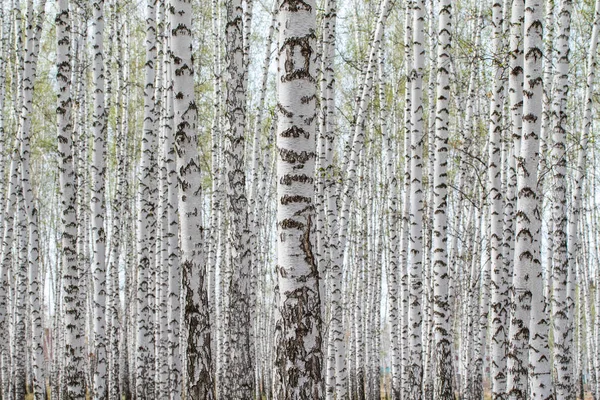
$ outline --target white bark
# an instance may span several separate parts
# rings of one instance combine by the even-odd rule
[[[518,172],[517,165],[520,155],[522,123],[523,79],[523,47],[522,42],[523,32],[524,0],[513,0],[511,12],[509,52],[510,56],[509,93],[509,105],[511,116],[510,122],[513,141],[512,147],[514,168],[509,167],[510,180],[514,180],[515,196],[507,196],[507,209],[514,209],[516,217],[517,209],[517,179]],[[509,347],[507,353],[507,394],[511,400],[524,398],[527,392],[526,383],[526,371],[527,367],[526,354],[526,347],[528,340],[528,320],[523,319],[524,315],[520,315],[518,325],[513,316],[514,309],[511,309],[511,321],[509,331]],[[506,258],[516,260],[519,256],[513,234],[507,238],[507,243],[515,243],[515,248],[509,247]],[[509,276],[511,276],[511,303],[515,303],[517,294],[515,291],[513,270],[515,261],[512,261],[509,267]],[[514,229],[513,233],[519,231],[513,216],[509,214],[509,218],[504,229]],[[510,188],[508,193],[512,194]]]
[[[432,257],[433,279],[434,348],[433,353],[435,368],[434,399],[453,400],[454,396],[452,377],[452,361],[451,353],[452,339],[449,321],[451,311],[449,302],[448,291],[449,282],[447,233],[448,223],[448,191],[447,187],[449,118],[450,96],[450,84],[449,80],[450,56],[452,37],[452,4],[450,0],[440,0],[439,5],[439,14],[437,58],[436,107],[435,140],[433,183],[433,208]]]
[[[157,54],[156,23],[156,0],[148,0],[146,4],[146,26],[145,54],[144,115],[139,182],[139,214],[137,223],[138,237],[138,251],[137,288],[136,300],[137,304],[136,357],[136,395],[138,399],[152,399],[155,395],[154,385],[155,371],[155,361],[154,308],[155,296],[154,291],[156,226],[157,216],[156,181],[155,177],[158,172],[156,168],[156,108],[155,85]]]
[[[554,346],[553,359],[553,368],[556,373],[555,391],[557,400],[570,399],[575,393],[572,381],[572,365],[571,346],[573,323],[568,290],[569,269],[567,245],[567,209],[566,186],[567,162],[566,158],[567,108],[567,99],[569,92],[569,85],[568,78],[570,59],[570,25],[572,4],[572,0],[562,0],[559,11],[556,50],[557,59],[552,109],[553,127],[552,163],[554,172],[553,187],[553,242],[554,246],[552,272],[552,313]]]
[[[422,282],[423,218],[423,186],[422,182],[423,156],[423,74],[425,58],[424,53],[424,22],[425,12],[423,0],[416,0],[413,4],[413,65],[411,81],[411,154],[410,163],[411,167],[410,202],[410,230],[408,254],[409,294],[409,363],[408,367],[409,381],[409,399],[417,399],[421,397],[423,364],[422,353],[422,295],[423,291]]]
[[[488,177],[489,181],[490,215],[491,285],[491,361],[492,397],[496,400],[503,400],[506,395],[506,366],[508,307],[508,273],[503,255],[504,203],[501,178],[502,157],[501,144],[503,139],[502,118],[502,111],[504,107],[504,90],[505,82],[504,77],[505,69],[502,64],[503,40],[503,10],[501,0],[494,0],[492,7],[492,18],[494,49],[494,81],[490,103],[489,144],[489,164]]]
[[[179,205],[181,245],[181,265],[183,280],[183,297],[185,320],[187,331],[185,338],[187,363],[186,398],[201,399],[214,399],[214,389],[211,356],[206,274],[204,256],[202,252],[201,175],[198,151],[197,122],[197,108],[194,96],[193,66],[191,50],[192,36],[192,9],[190,0],[172,0],[169,8],[170,12],[173,84],[174,134],[179,186]]]
[[[94,93],[93,124],[92,177],[92,185],[90,203],[92,218],[93,278],[94,307],[93,311],[94,319],[93,329],[94,335],[94,348],[95,362],[93,396],[95,400],[106,400],[107,355],[106,350],[106,318],[105,313],[106,303],[106,234],[104,226],[105,212],[105,202],[104,197],[106,165],[106,130],[107,112],[105,103],[104,30],[104,0],[97,0],[93,5],[93,79]]]
[[[24,64],[23,79],[22,106],[20,124],[20,152],[22,192],[25,210],[27,214],[27,234],[23,234],[28,243],[24,250],[26,259],[22,261],[26,263],[29,274],[29,280],[23,283],[26,287],[21,290],[25,291],[28,286],[29,296],[29,309],[31,313],[31,321],[27,324],[31,330],[31,361],[33,372],[33,387],[36,400],[44,399],[46,395],[43,359],[42,339],[43,335],[41,295],[39,273],[39,241],[38,218],[38,206],[35,199],[31,179],[30,157],[31,151],[31,128],[32,124],[34,87],[36,76],[38,55],[40,51],[40,39],[45,13],[45,1],[40,2],[38,14],[34,15],[33,2],[28,2],[25,57]],[[27,308],[26,304],[20,305]]]
[[[244,28],[248,26],[243,17],[242,0],[228,0],[226,6],[227,10],[226,27],[226,62],[227,66],[225,132],[225,154],[229,219],[228,241],[229,271],[223,278],[228,289],[226,311],[229,315],[226,331],[228,343],[225,382],[219,387],[223,389],[218,395],[232,400],[251,398],[254,394],[254,375],[249,372],[254,370],[254,361],[251,356],[252,342],[251,338],[252,324],[251,318],[253,305],[250,298],[251,260],[250,236],[248,221],[248,203],[246,195],[246,189],[244,147],[245,143],[247,63],[244,59],[246,53],[244,49]]]
[[[279,289],[278,309],[280,314],[276,329],[276,357],[275,362],[278,385],[275,397],[282,400],[323,397],[321,318],[321,309],[319,287],[319,275],[313,250],[314,244],[314,190],[315,154],[316,91],[316,2],[312,0],[303,1],[281,0],[279,4],[280,31],[278,43],[278,81],[277,178],[277,227],[278,231],[277,250],[277,270]]]

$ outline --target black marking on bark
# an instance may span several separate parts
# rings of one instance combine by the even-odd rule
[[[304,151],[300,152],[297,152],[293,150],[282,148],[280,148],[279,151],[281,159],[286,162],[294,164],[295,163],[305,163],[309,160],[315,158],[315,152],[309,152]]]
[[[289,11],[293,12],[304,11],[308,11],[308,12],[312,11],[312,7],[309,4],[302,0],[284,0],[279,7],[280,11]]]
[[[304,174],[294,175],[287,174],[280,179],[280,184],[288,186],[292,185],[294,182],[303,183],[307,183],[312,184],[314,181],[314,179]]]
[[[278,103],[276,107],[278,111],[282,113],[284,116],[288,118],[291,118],[295,115],[290,111],[289,111],[280,103]]]
[[[310,133],[301,128],[297,127],[295,125],[288,129],[287,129],[280,134],[281,137],[288,137],[299,138],[301,134],[302,135],[307,139],[311,138],[310,137]]]
[[[282,229],[298,229],[302,230],[304,228],[304,224],[301,222],[291,219],[284,219],[280,224]]]
[[[305,79],[311,82],[317,82],[310,72],[310,67],[313,50],[311,41],[316,38],[315,33],[312,32],[307,35],[302,37],[293,37],[285,40],[281,48],[280,53],[285,51],[284,66],[285,73],[281,77],[281,82],[287,82],[299,79]],[[304,61],[302,66],[296,66],[295,57],[296,51],[299,51]]]
[[[312,199],[309,197],[302,196],[298,195],[291,196],[287,195],[284,195],[281,199],[281,204],[286,205],[293,203],[300,203],[302,202],[307,203],[311,203]]]

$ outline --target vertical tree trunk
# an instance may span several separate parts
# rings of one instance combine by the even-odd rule
[[[278,45],[279,50],[278,75],[277,191],[278,263],[277,270],[279,289],[278,309],[280,314],[276,330],[276,372],[279,383],[276,397],[282,400],[306,398],[322,398],[323,394],[321,316],[318,269],[313,251],[314,242],[314,195],[316,99],[316,2],[312,0],[302,1],[280,0],[279,11],[281,27]]]
[[[182,363],[180,343],[181,325],[181,282],[182,278],[179,257],[179,223],[177,211],[178,189],[176,162],[176,154],[174,144],[174,128],[173,124],[174,116],[173,101],[173,69],[170,50],[171,40],[168,35],[165,39],[166,43],[165,72],[166,79],[165,96],[165,121],[163,129],[164,141],[167,168],[168,172],[167,177],[168,192],[167,197],[168,208],[167,212],[168,226],[169,282],[169,302],[168,309],[169,329],[168,333],[169,363],[170,370],[169,375],[169,387],[172,400],[179,400],[182,395]],[[171,23],[167,22],[167,30],[171,28]]]
[[[55,22],[57,27],[57,80],[59,87],[57,109],[58,143],[58,149],[60,156],[59,178],[60,184],[62,224],[61,230],[63,285],[63,307],[65,307],[65,355],[64,382],[66,386],[63,397],[67,400],[79,399],[85,397],[85,381],[83,360],[84,354],[84,338],[81,331],[81,327],[83,323],[83,305],[80,301],[79,284],[79,268],[77,248],[77,242],[78,230],[75,187],[77,179],[74,168],[73,149],[73,128],[71,116],[72,107],[71,90],[71,75],[70,28],[71,23],[68,0],[61,0]]]
[[[245,164],[244,157],[246,114],[246,97],[247,65],[244,58],[244,25],[242,0],[228,0],[226,5],[227,9],[226,28],[226,53],[227,75],[226,84],[225,153],[228,203],[229,207],[230,225],[228,241],[229,249],[229,264],[231,271],[222,278],[230,281],[225,283],[228,291],[226,312],[230,315],[226,329],[228,343],[227,364],[225,382],[220,386],[223,390],[219,395],[233,400],[251,398],[254,394],[254,362],[251,356],[252,305],[250,296],[251,262],[251,252],[249,240],[248,211],[248,202],[246,196]]]
[[[415,0],[413,4],[413,65],[411,81],[411,160],[410,235],[408,258],[409,288],[409,372],[409,399],[415,400],[421,398],[423,369],[422,358],[422,295],[423,291],[422,282],[423,216],[423,191],[422,178],[423,156],[423,74],[425,58],[424,51],[424,22],[425,12],[423,0]]]
[[[453,400],[454,396],[452,377],[452,361],[451,352],[452,340],[449,321],[451,311],[448,296],[448,262],[447,227],[448,195],[447,182],[450,87],[449,76],[452,33],[452,5],[450,0],[440,0],[439,5],[439,23],[438,30],[437,63],[435,143],[433,185],[433,217],[432,250],[433,283],[434,347],[433,353],[435,366],[434,399]]]
[[[524,88],[522,152],[520,156],[517,211],[517,233],[515,247],[515,290],[517,294],[521,288],[526,289],[522,294],[526,304],[526,297],[531,296],[531,313],[528,319],[530,341],[529,342],[529,392],[532,399],[549,399],[553,394],[549,343],[549,313],[543,291],[536,288],[543,288],[542,268],[540,259],[541,247],[541,206],[537,185],[537,166],[539,158],[539,139],[541,132],[542,93],[543,21],[543,7],[540,0],[527,0],[525,6],[525,29],[524,50],[525,56],[524,71],[525,81]],[[520,312],[522,303],[516,305],[517,316]],[[523,315],[527,315],[529,311],[525,309]]]
[[[554,246],[552,272],[552,304],[554,349],[553,368],[556,373],[556,400],[571,399],[575,393],[572,378],[572,360],[570,339],[572,336],[573,324],[569,301],[566,299],[569,295],[567,286],[569,271],[567,244],[567,210],[566,185],[567,163],[566,146],[567,118],[567,100],[569,92],[569,85],[568,78],[570,59],[570,25],[572,4],[572,0],[562,0],[558,17],[558,26],[556,50],[557,57],[552,112],[553,128],[552,163],[554,171],[553,188],[553,242]]]
[[[542,276],[540,257],[540,228],[539,219],[540,207],[537,186],[537,162],[539,158],[539,140],[541,124],[542,94],[542,9],[538,0],[527,0],[525,4],[524,74],[527,81],[523,88],[523,136],[518,158],[517,209],[514,274],[513,279],[513,306],[509,333],[510,339],[510,353],[514,355],[523,344],[529,344],[529,358],[525,351],[520,359],[523,363],[521,367],[517,364],[517,369],[509,367],[509,377],[514,377],[513,383],[526,381],[525,369],[525,360],[529,359],[529,394],[535,398],[548,398],[550,391],[549,359],[547,339],[548,318],[546,318],[545,301],[541,290]],[[527,386],[523,384],[516,386],[509,384],[509,397],[518,399],[527,397]]]
[[[412,50],[412,42],[413,38],[412,25],[413,6],[411,1],[406,2],[405,12],[404,55],[406,59],[405,66],[405,75],[406,79],[405,90],[404,129],[404,187],[401,238],[400,262],[401,268],[400,284],[401,310],[401,327],[400,340],[401,344],[400,367],[400,378],[398,385],[394,386],[394,400],[408,398],[410,389],[409,376],[409,365],[410,361],[409,352],[409,274],[408,266],[409,262],[410,216],[411,192],[410,188],[411,182],[411,133],[412,129],[411,120],[411,98],[412,78],[411,74],[413,61]]]
[[[14,193],[16,182],[16,154],[12,149],[11,140],[8,139],[4,113],[0,113],[0,132],[2,147],[2,158],[3,164],[0,171],[2,177],[6,176],[4,164],[9,164],[8,183],[4,179],[0,188],[0,209],[2,213],[0,228],[2,236],[2,243],[0,256],[0,335],[7,337],[7,324],[8,310],[7,306],[8,286],[8,271],[9,267],[12,230],[14,203]],[[2,18],[0,19],[2,35],[0,41],[2,48],[0,54],[0,110],[4,110],[7,87],[6,77],[9,56],[8,47],[11,43],[10,38],[12,24],[2,6]],[[3,340],[0,344],[0,397],[5,399],[8,395],[8,382],[9,344]]]
[[[515,219],[518,212],[517,205],[518,191],[517,186],[518,174],[524,171],[516,169],[520,155],[522,124],[523,86],[523,47],[522,43],[523,31],[524,0],[512,0],[510,27],[510,35],[509,52],[510,56],[509,79],[509,104],[511,116],[511,129],[513,140],[512,150],[514,161],[510,160],[514,164],[513,172],[509,170],[510,180],[514,179],[515,191],[514,197],[507,197],[507,207],[515,209]],[[511,307],[509,335],[509,346],[507,352],[507,394],[511,400],[525,399],[527,392],[527,367],[526,348],[529,338],[528,321],[522,319],[525,315],[519,316],[519,321],[515,321],[516,304],[526,300],[521,292],[517,293],[515,286],[513,268],[520,255],[517,251],[514,234],[519,231],[515,221],[511,218],[505,229],[505,233],[508,227],[514,227],[513,235],[508,238],[508,242],[515,243],[515,248],[508,248],[507,259],[514,254],[509,273],[511,277]],[[520,301],[517,296],[521,297]]]
[[[197,108],[194,95],[193,73],[194,73],[191,49],[192,37],[192,9],[190,0],[171,0],[170,12],[173,83],[175,146],[179,185],[179,214],[181,218],[180,232],[181,238],[181,266],[183,274],[183,297],[185,321],[187,328],[185,338],[187,361],[186,398],[195,400],[214,399],[214,384],[212,369],[210,338],[210,323],[208,311],[206,272],[202,250],[202,218],[201,173],[198,152],[197,123]]]
[[[489,166],[488,175],[489,179],[490,217],[491,283],[491,351],[490,364],[492,396],[494,400],[504,400],[506,396],[506,365],[508,309],[508,274],[506,268],[503,251],[504,209],[504,198],[501,179],[502,169],[502,153],[501,149],[503,137],[502,118],[505,94],[504,89],[505,83],[504,76],[505,70],[501,56],[504,49],[503,40],[503,6],[500,0],[494,0],[492,6],[492,18],[494,53],[494,81],[490,103],[489,142]]]
[[[35,16],[33,1],[28,1],[27,18],[26,42],[23,77],[22,105],[19,128],[20,132],[20,153],[22,193],[27,220],[26,225],[27,233],[23,232],[21,236],[27,240],[27,245],[23,248],[25,259],[23,260],[29,273],[29,282],[25,281],[23,291],[29,290],[29,310],[31,314],[31,320],[26,324],[32,335],[27,339],[31,341],[32,358],[26,358],[31,361],[33,372],[33,388],[36,400],[44,399],[46,395],[45,391],[42,340],[43,335],[42,318],[42,306],[40,301],[39,254],[38,208],[35,200],[31,178],[30,158],[31,150],[31,129],[32,123],[34,86],[36,78],[37,62],[40,49],[40,39],[45,13],[45,0],[39,4],[40,9]],[[27,308],[27,304],[23,302],[20,306]],[[29,365],[25,358],[21,361]],[[20,313],[25,311],[18,310],[15,312]],[[22,342],[16,342],[18,346]]]
[[[94,284],[94,324],[93,328],[94,336],[94,347],[95,363],[93,396],[95,400],[105,400],[107,395],[106,390],[107,363],[106,342],[106,320],[105,316],[106,300],[106,262],[105,258],[106,234],[104,226],[105,210],[104,190],[105,186],[106,158],[106,128],[107,112],[105,103],[104,30],[104,0],[96,0],[92,6],[93,10],[93,80],[94,92],[93,123],[92,178],[91,201],[90,205],[92,216],[93,278]]]
[[[156,105],[155,88],[155,72],[157,57],[156,20],[156,0],[147,0],[146,7],[146,26],[145,55],[144,114],[139,182],[138,237],[137,301],[136,370],[136,396],[138,400],[153,399],[155,395],[154,387],[155,367],[154,313],[154,281],[156,226],[156,180],[155,175],[159,172],[155,170],[156,152],[156,132],[155,109]]]
[[[336,231],[338,227],[338,207],[337,203],[338,195],[334,179],[334,149],[335,135],[334,131],[335,123],[335,85],[334,62],[333,58],[336,45],[337,0],[327,0],[324,18],[322,78],[321,83],[321,130],[324,159],[320,169],[325,175],[323,182],[323,205],[326,215],[326,226],[322,240],[326,242],[325,247],[329,254],[324,255],[327,261],[329,288],[330,316],[327,343],[326,392],[326,399],[346,399],[347,393],[346,345],[343,335],[343,310],[340,304],[342,300],[342,267],[337,259],[340,250]]]
[[[11,372],[12,376],[11,383],[11,396],[8,398],[20,399],[24,399],[27,392],[27,373],[26,368],[29,363],[27,360],[27,343],[26,332],[27,306],[26,302],[27,286],[27,217],[24,203],[22,186],[17,189],[18,201],[16,215],[16,235],[17,257],[15,258],[14,273],[15,284],[13,290],[13,317],[11,354],[13,362]]]
[[[126,236],[123,231],[125,224],[122,214],[124,210],[126,181],[127,133],[124,129],[126,86],[124,68],[126,63],[123,59],[123,45],[121,35],[116,35],[116,55],[115,59],[117,71],[116,88],[117,92],[115,104],[116,111],[115,122],[115,134],[117,166],[115,181],[116,186],[113,199],[111,203],[112,209],[112,225],[110,241],[111,250],[108,261],[107,308],[108,369],[107,378],[107,392],[109,400],[123,395],[122,387],[123,381],[119,370],[125,366],[121,365],[124,360],[120,345],[121,332],[124,330],[123,315],[121,308],[119,269],[120,259],[125,247],[122,243]],[[117,10],[115,1],[111,5],[114,17],[112,29],[115,33],[122,20]]]

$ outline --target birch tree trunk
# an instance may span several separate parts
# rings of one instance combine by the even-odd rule
[[[523,344],[529,343],[529,393],[532,398],[548,398],[551,389],[547,335],[548,321],[546,317],[545,302],[541,289],[542,277],[540,258],[540,229],[539,218],[540,208],[537,185],[537,162],[539,158],[539,140],[541,124],[542,96],[542,8],[537,0],[526,0],[525,5],[524,73],[526,80],[523,89],[523,135],[518,159],[517,210],[514,271],[513,280],[513,306],[509,333],[511,353]],[[509,398],[527,398],[527,385],[517,387],[509,385]],[[521,382],[526,379],[521,368],[517,371],[509,367],[509,372],[517,379],[513,381]],[[521,360],[527,360],[526,352]]]
[[[155,177],[158,172],[155,167],[156,161],[156,122],[155,72],[157,56],[156,19],[156,0],[148,0],[146,4],[146,36],[145,47],[146,53],[144,95],[144,114],[139,183],[139,189],[138,248],[137,290],[136,299],[137,303],[136,368],[136,397],[141,400],[154,398],[155,356],[154,323],[154,285],[156,226],[156,181]]]
[[[107,368],[106,337],[106,320],[105,316],[106,300],[106,234],[104,226],[105,212],[105,201],[104,197],[106,165],[106,130],[107,112],[105,103],[104,28],[104,0],[96,0],[92,6],[93,10],[93,39],[92,44],[94,53],[93,62],[93,78],[94,94],[93,123],[92,178],[91,201],[90,205],[92,216],[93,277],[94,285],[94,345],[95,363],[93,396],[95,400],[105,400],[107,396],[106,386]]]
[[[314,244],[314,180],[316,151],[315,134],[316,112],[316,2],[312,0],[302,1],[280,0],[279,7],[280,29],[278,49],[277,95],[278,99],[277,160],[277,227],[278,231],[277,252],[277,271],[279,290],[278,308],[280,313],[276,329],[276,351],[275,362],[278,384],[276,398],[283,400],[307,398],[323,398],[323,362],[321,328],[322,324],[319,285],[319,275],[313,250]]]
[[[167,178],[168,191],[167,200],[168,205],[167,216],[168,221],[169,291],[168,317],[169,323],[168,339],[169,357],[169,387],[172,400],[179,400],[182,396],[182,361],[180,344],[181,326],[181,289],[182,275],[180,266],[179,241],[178,200],[178,175],[176,165],[176,154],[174,144],[174,128],[173,124],[174,118],[173,67],[170,50],[165,58],[165,72],[167,85],[165,91],[166,114],[164,128],[164,148],[168,173]],[[167,43],[166,49],[170,49],[171,40],[168,35],[165,39]],[[167,29],[171,28],[171,22],[167,22]]]
[[[577,166],[574,178],[573,191],[571,198],[571,208],[567,227],[568,241],[568,255],[569,271],[567,277],[569,281],[569,275],[573,275],[578,263],[583,267],[578,259],[578,252],[581,251],[580,228],[585,177],[587,164],[588,146],[592,126],[594,82],[597,64],[597,51],[600,29],[600,0],[596,0],[595,4],[593,28],[588,50],[586,85],[583,102],[584,112],[582,124],[583,128],[580,138],[580,146],[577,158]],[[589,356],[587,361],[596,368],[589,368],[588,372],[593,393],[597,396],[600,391],[600,370],[597,359],[593,354],[594,341],[591,334],[591,323],[589,303],[591,295],[588,288],[588,293],[584,294],[586,322],[586,346]],[[567,293],[567,302],[574,302],[573,286]],[[597,327],[596,336],[596,352],[600,352],[598,348],[600,335]],[[584,291],[589,284],[588,279],[581,279]],[[596,318],[597,325],[600,320]],[[597,297],[600,292],[596,291]]]
[[[449,76],[452,33],[452,4],[450,0],[440,0],[439,7],[437,62],[435,144],[433,182],[433,210],[432,257],[433,278],[434,350],[435,375],[434,392],[434,399],[453,400],[454,396],[452,377],[452,360],[451,353],[452,339],[449,322],[450,316],[450,307],[448,295],[449,276],[448,271],[448,258],[447,231],[448,191],[447,186],[449,115],[450,95],[450,87]]]
[[[408,1],[405,8],[404,55],[406,59],[405,66],[405,75],[406,79],[405,90],[404,129],[404,186],[401,243],[401,276],[400,280],[401,296],[401,358],[400,362],[401,374],[398,388],[394,387],[394,393],[393,397],[395,400],[408,398],[410,389],[409,374],[410,367],[409,344],[409,272],[408,268],[409,262],[410,218],[411,192],[411,175],[412,171],[410,162],[412,145],[411,137],[412,127],[411,121],[412,75],[411,76],[413,61],[412,49],[413,31],[412,26],[413,6],[412,1]]]
[[[197,108],[194,96],[192,46],[192,9],[190,0],[171,0],[169,8],[170,12],[173,83],[173,99],[176,160],[177,164],[179,187],[179,204],[181,247],[181,265],[183,281],[183,298],[185,321],[188,330],[184,336],[187,358],[187,377],[185,387],[185,397],[194,400],[214,400],[214,382],[211,357],[210,325],[207,292],[206,268],[202,251],[202,218],[201,173],[198,152],[197,123]]]
[[[423,366],[422,353],[422,295],[423,291],[422,274],[423,228],[423,186],[422,182],[423,152],[423,76],[425,58],[424,53],[424,24],[425,12],[423,0],[415,0],[413,4],[413,65],[411,81],[411,154],[410,163],[411,167],[410,204],[410,234],[408,256],[409,290],[409,372],[409,399],[415,400],[421,398]]]
[[[548,345],[550,317],[543,291],[536,288],[543,288],[543,280],[540,256],[541,252],[541,202],[538,195],[537,180],[537,166],[539,158],[539,140],[541,132],[542,103],[543,13],[544,8],[539,0],[532,0],[525,3],[525,28],[524,51],[525,55],[524,72],[525,79],[524,88],[522,152],[519,161],[520,172],[524,175],[519,175],[517,211],[517,233],[515,247],[515,290],[526,289],[525,296],[531,295],[531,313],[529,319],[529,390],[532,399],[549,399],[553,394],[549,343]],[[516,305],[518,310],[521,305]]]
[[[552,217],[554,225],[553,231],[552,300],[553,330],[554,336],[553,368],[556,373],[556,400],[571,399],[575,392],[572,380],[572,367],[571,344],[569,340],[572,336],[573,324],[568,296],[568,289],[569,269],[567,243],[567,208],[566,187],[567,161],[566,157],[567,109],[567,100],[569,92],[569,85],[568,78],[570,59],[570,25],[572,4],[572,0],[562,0],[558,17],[558,25],[556,49],[557,58],[552,109],[553,129],[553,142],[551,154],[554,173],[553,186],[553,207]]]
[[[40,50],[40,40],[45,14],[45,1],[39,2],[39,11],[35,14],[33,1],[29,1],[27,5],[27,18],[26,43],[22,87],[22,105],[19,128],[20,132],[20,152],[22,195],[27,218],[26,227],[27,231],[22,234],[27,243],[23,249],[25,268],[28,272],[29,278],[23,282],[24,287],[17,290],[28,291],[29,303],[22,303],[23,310],[16,310],[16,313],[23,313],[27,317],[26,309],[31,313],[31,319],[23,326],[29,329],[28,341],[31,341],[31,357],[25,358],[20,361],[30,365],[27,360],[31,360],[33,383],[33,388],[36,400],[46,399],[46,393],[42,342],[43,335],[42,316],[42,305],[40,300],[39,257],[38,205],[34,197],[30,165],[31,145],[34,87],[37,74],[37,63]],[[22,342],[16,342],[17,346]]]
[[[515,218],[519,210],[517,200],[520,190],[517,186],[518,174],[524,171],[516,169],[520,159],[520,154],[523,117],[522,109],[523,101],[523,47],[522,42],[523,32],[524,0],[512,0],[510,27],[510,41],[509,45],[510,63],[509,86],[509,104],[511,115],[511,129],[513,140],[513,146],[515,193],[514,197],[508,197],[506,202],[511,202],[515,212]],[[508,273],[512,275],[511,284],[511,308],[509,334],[509,345],[507,353],[507,394],[509,399],[514,400],[525,398],[527,391],[527,369],[526,346],[529,340],[528,321],[521,305],[519,312],[516,311],[517,304],[529,301],[531,293],[524,297],[524,293],[517,293],[515,286],[515,272],[511,268]],[[520,255],[517,251],[514,235],[506,239],[515,244],[514,250],[509,247],[509,256],[514,254],[512,265],[515,270],[516,261]],[[518,233],[519,229],[513,219],[508,227],[514,227],[514,232]],[[534,238],[530,237],[530,241]]]
[[[335,94],[334,53],[336,45],[337,0],[327,0],[324,18],[322,78],[321,83],[321,100],[322,114],[321,131],[324,156],[322,171],[325,175],[323,186],[323,199],[326,216],[325,247],[329,254],[324,257],[328,260],[327,271],[330,288],[329,300],[331,305],[328,335],[326,385],[326,399],[347,399],[347,390],[346,345],[343,336],[343,310],[341,306],[342,296],[342,274],[343,266],[338,263],[340,251],[337,232],[338,224],[338,193],[336,189],[333,166],[335,134]]]
[[[62,224],[61,231],[63,283],[63,305],[65,313],[64,321],[65,327],[65,378],[66,390],[63,398],[67,400],[82,399],[85,395],[85,384],[83,366],[84,350],[80,327],[82,323],[83,311],[79,291],[79,274],[77,248],[77,225],[75,185],[76,181],[73,156],[73,126],[71,120],[72,103],[71,94],[71,78],[70,27],[71,23],[68,0],[61,0],[55,22],[57,27],[57,80],[59,87],[57,105],[58,149],[60,156],[59,179],[60,183]]]
[[[254,370],[254,362],[251,356],[252,307],[250,295],[251,263],[250,235],[248,223],[248,203],[246,195],[245,163],[244,156],[246,113],[246,99],[247,63],[244,58],[244,16],[241,0],[228,0],[226,6],[227,10],[226,27],[226,52],[227,74],[226,84],[225,153],[228,203],[229,207],[230,225],[228,241],[229,271],[223,278],[229,280],[226,284],[228,292],[227,298],[228,302],[226,311],[230,316],[226,327],[228,344],[225,382],[220,386],[223,390],[219,395],[233,400],[251,398],[254,394],[254,375],[249,372]]]
[[[506,366],[508,307],[508,272],[506,268],[503,251],[504,209],[504,200],[501,177],[502,172],[502,153],[501,149],[503,136],[502,117],[505,96],[504,89],[505,84],[502,54],[504,49],[503,40],[503,6],[500,0],[494,0],[492,6],[492,18],[494,49],[494,82],[490,104],[489,143],[489,167],[488,174],[489,178],[490,218],[491,284],[491,367],[492,396],[494,400],[502,400],[506,398]]]
[[[3,161],[9,165],[8,182],[3,182],[2,187],[0,209],[3,211],[1,221],[2,244],[0,257],[0,335],[8,338],[8,273],[11,254],[13,215],[15,198],[16,170],[17,166],[16,153],[12,150],[5,126],[4,114],[0,112],[0,132],[3,148]],[[7,71],[8,61],[8,46],[10,42],[9,38],[11,31],[12,24],[2,6],[2,17],[1,22],[2,36],[0,40],[2,47],[0,55],[0,74],[2,74],[0,90],[0,110],[4,110],[7,86],[5,75]],[[8,396],[9,344],[3,340],[0,344],[0,395],[3,399]],[[4,166],[2,166],[2,176],[6,176]],[[4,28],[8,25],[8,29]]]

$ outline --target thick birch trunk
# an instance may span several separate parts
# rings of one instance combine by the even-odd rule
[[[201,173],[198,152],[197,121],[197,108],[194,96],[192,48],[192,9],[190,0],[171,0],[170,13],[173,81],[174,131],[179,187],[179,205],[181,245],[181,267],[183,275],[183,295],[185,322],[188,328],[185,337],[187,364],[186,369],[187,373],[185,397],[194,400],[214,399],[214,382],[212,368],[210,340],[210,326],[207,291],[206,269],[202,247],[202,213]]]
[[[279,15],[281,27],[278,43],[278,68],[277,191],[278,263],[277,270],[279,289],[278,309],[280,314],[276,330],[276,364],[278,384],[276,398],[283,400],[306,398],[320,398],[324,395],[322,363],[321,309],[319,287],[319,276],[314,251],[314,181],[316,150],[315,132],[316,112],[316,18],[316,4],[314,0],[300,1],[280,0]]]

